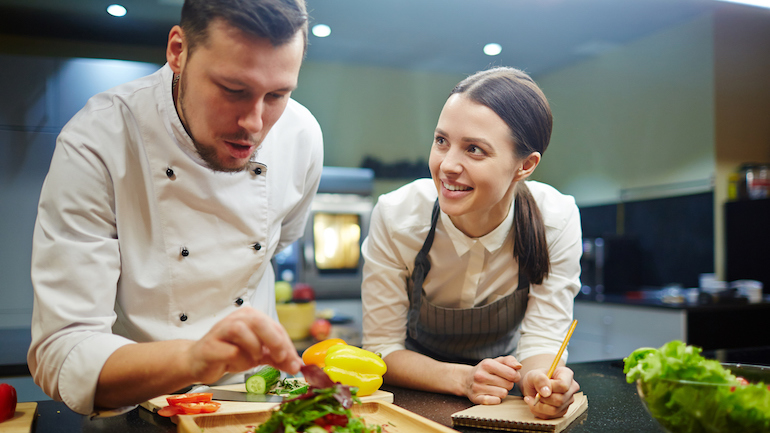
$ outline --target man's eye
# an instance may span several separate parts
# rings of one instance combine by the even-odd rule
[[[435,143],[440,145],[445,143],[445,139],[442,137],[438,136],[434,138],[434,141]]]
[[[222,89],[226,92],[232,94],[238,94],[244,92],[240,89],[235,89],[224,86],[221,86]]]
[[[269,93],[268,96],[271,99],[279,100],[285,97],[287,95],[280,93]]]

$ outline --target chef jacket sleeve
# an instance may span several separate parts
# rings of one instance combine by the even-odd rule
[[[117,318],[114,309],[118,280],[120,276],[120,257],[115,220],[113,189],[108,171],[99,155],[76,130],[65,128],[58,140],[49,172],[42,188],[33,238],[31,276],[34,289],[33,313],[31,326],[32,342],[28,354],[28,364],[35,382],[52,398],[62,401],[75,412],[86,414],[92,412],[97,381],[105,361],[115,350],[131,341],[111,333],[111,328]]]
[[[409,303],[406,282],[409,272],[400,252],[394,242],[393,234],[387,224],[395,215],[387,215],[387,207],[382,205],[383,197],[373,209],[368,236],[362,244],[362,254],[365,260],[363,271],[362,292],[363,320],[363,347],[367,350],[380,354],[384,358],[393,351],[405,349],[407,318]]]
[[[580,289],[580,260],[582,253],[582,236],[579,211],[572,197],[563,195],[539,204],[546,224],[546,238],[548,243],[551,271],[540,285],[531,284],[527,309],[520,328],[521,336],[515,353],[519,361],[538,354],[547,354],[556,355],[572,322],[575,297]],[[567,349],[561,358],[566,361],[567,357]]]
[[[313,200],[319,186],[323,165],[323,141],[321,128],[316,120],[308,110],[298,104],[293,104],[292,108],[296,108],[305,127],[299,129],[296,137],[297,145],[293,146],[294,154],[285,156],[294,159],[295,178],[290,180],[302,198],[283,220],[281,228],[281,236],[276,251],[280,252],[303,235]]]

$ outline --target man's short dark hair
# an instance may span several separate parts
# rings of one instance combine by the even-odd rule
[[[197,45],[206,43],[210,23],[217,19],[221,19],[242,31],[255,37],[267,39],[275,46],[280,46],[290,41],[298,31],[302,30],[303,34],[305,47],[307,46],[307,36],[308,18],[305,0],[185,0],[182,10],[180,24],[184,32],[190,54]]]

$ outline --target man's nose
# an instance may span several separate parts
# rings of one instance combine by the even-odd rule
[[[264,101],[260,100],[250,105],[248,111],[241,116],[238,123],[240,127],[241,127],[251,134],[257,133],[261,131],[264,123],[262,118],[264,111]]]

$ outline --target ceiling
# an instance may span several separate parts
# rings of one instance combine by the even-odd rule
[[[332,35],[326,38],[312,37],[307,60],[452,73],[467,74],[492,65],[506,65],[521,68],[536,76],[609,50],[669,27],[688,21],[723,6],[715,0],[360,0],[307,0],[312,24],[323,23],[332,27]],[[163,50],[170,27],[178,22],[182,0],[113,0],[126,6],[128,14],[121,18],[111,17],[104,11],[110,0],[0,0],[0,33],[30,36],[157,46]],[[503,48],[501,55],[492,57],[484,55],[481,48],[488,42],[498,42]]]

